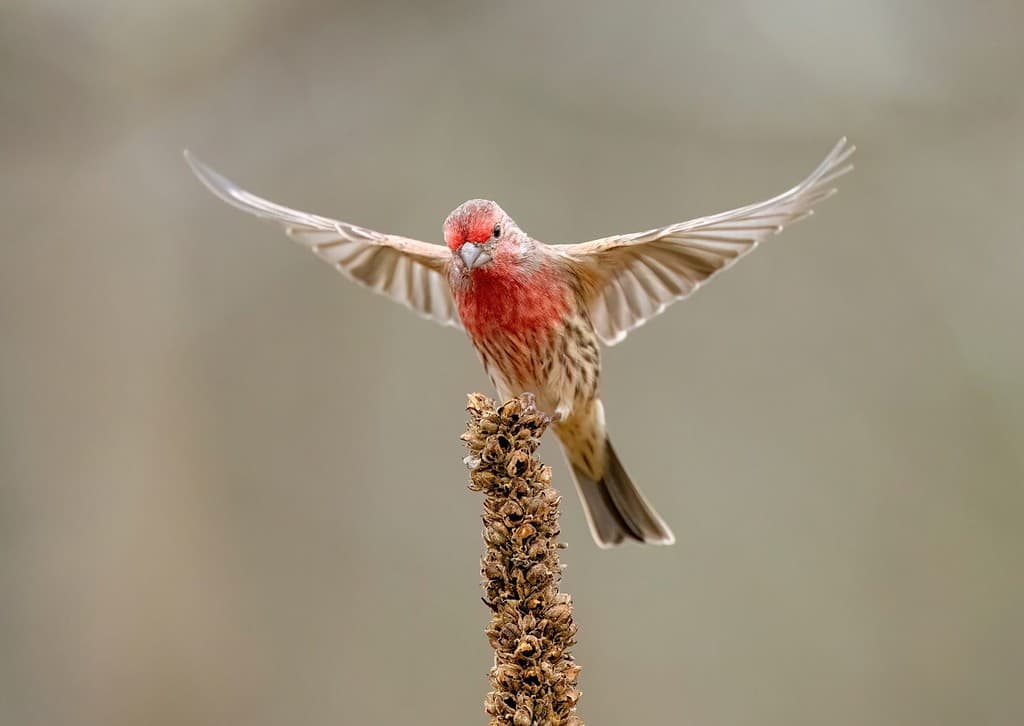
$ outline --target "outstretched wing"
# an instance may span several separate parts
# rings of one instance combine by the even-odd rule
[[[251,194],[199,161],[186,150],[185,156],[194,173],[214,194],[229,204],[253,215],[278,222],[284,226],[289,237],[311,250],[346,276],[378,293],[386,295],[424,316],[444,325],[461,327],[457,311],[446,277],[446,268],[450,255],[446,247],[397,236],[385,234],[336,220],[288,208]]]
[[[655,316],[673,302],[691,295],[707,280],[753,249],[763,240],[813,213],[812,207],[835,192],[832,182],[853,168],[847,161],[856,148],[842,138],[817,169],[800,184],[772,199],[714,215],[633,234],[621,235],[557,248],[583,267],[586,274],[596,280],[588,301],[590,314],[598,336],[607,345],[617,344],[633,329]]]

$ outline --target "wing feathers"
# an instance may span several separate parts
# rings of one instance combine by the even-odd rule
[[[817,168],[801,183],[769,200],[713,215],[632,234],[620,235],[559,248],[562,252],[578,263],[598,281],[589,300],[591,316],[599,336],[605,344],[612,345],[623,339],[629,331],[653,317],[674,301],[687,297],[709,279],[755,248],[759,243],[784,228],[813,214],[813,207],[837,191],[829,185],[853,168],[847,161],[856,148],[840,140]]]
[[[459,327],[460,323],[446,279],[447,263],[450,255],[445,247],[378,232],[351,224],[285,207],[247,192],[185,151],[185,157],[194,173],[211,192],[230,205],[261,218],[274,221],[283,225],[288,236],[298,243],[309,248],[319,257],[333,266],[349,278],[377,292],[388,296],[424,316],[442,324]]]

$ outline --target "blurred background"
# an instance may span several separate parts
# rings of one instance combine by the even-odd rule
[[[183,147],[262,196],[374,228],[439,242],[442,219],[466,197],[494,197],[534,236],[570,242],[682,220],[772,196],[804,177],[843,134],[858,144],[857,169],[811,221],[798,225],[606,354],[604,397],[619,454],[678,535],[675,548],[597,550],[573,496],[564,507],[565,587],[577,601],[583,716],[589,724],[1008,726],[1024,723],[1024,381],[1024,260],[1019,209],[1024,193],[1024,5],[1018,2],[641,2],[393,3],[248,0],[153,2],[7,0],[0,9],[0,198],[6,230],[0,265],[0,717],[2,725],[480,724],[490,656],[478,586],[480,496],[467,492],[460,440],[465,394],[488,384],[463,333],[435,327],[347,282],[279,232],[212,199],[182,163]],[[572,486],[552,441],[543,450],[562,488]]]

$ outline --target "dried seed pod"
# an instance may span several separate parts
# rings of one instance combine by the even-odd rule
[[[521,543],[532,537],[536,534],[536,528],[527,522],[516,529],[513,536],[514,540]]]
[[[526,573],[526,578],[528,582],[536,584],[550,577],[551,575],[548,568],[542,563],[537,563],[530,568]]]
[[[571,606],[563,603],[557,603],[546,609],[545,616],[554,623],[560,623],[568,621],[572,615],[572,610]]]
[[[530,461],[530,454],[521,449],[513,450],[506,460],[506,471],[509,476],[522,477],[529,467]]]
[[[520,706],[515,713],[513,720],[513,726],[530,726],[534,723],[533,718],[533,713],[524,706]]]
[[[527,635],[516,645],[514,653],[517,658],[526,659],[534,658],[540,651],[540,640],[536,637],[532,635]]]
[[[499,522],[491,522],[485,530],[484,536],[487,543],[491,545],[499,545],[508,539],[508,530]]]
[[[522,520],[524,513],[523,506],[519,503],[513,500],[509,500],[501,506],[499,512],[503,517],[507,525],[512,526]]]
[[[487,417],[486,419],[482,419],[479,425],[480,431],[485,434],[492,434],[496,432],[498,428],[498,421],[497,417]]]

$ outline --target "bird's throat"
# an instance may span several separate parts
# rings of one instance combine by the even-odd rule
[[[554,271],[542,269],[521,275],[510,274],[501,270],[482,268],[471,271],[471,277],[454,291],[460,317],[466,330],[475,341],[486,340],[509,335],[516,336],[541,334],[559,327],[569,308],[569,289]]]

